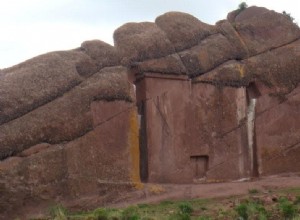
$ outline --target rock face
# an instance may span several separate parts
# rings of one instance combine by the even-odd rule
[[[100,41],[83,42],[81,48],[72,51],[51,53],[40,56],[13,67],[1,71],[0,152],[0,189],[1,193],[0,206],[1,219],[10,219],[12,215],[20,213],[24,203],[34,206],[38,204],[50,204],[54,199],[58,202],[67,198],[79,201],[82,196],[103,194],[102,202],[110,202],[125,195],[118,194],[130,191],[139,181],[138,160],[139,156],[136,108],[133,102],[132,87],[127,79],[127,68],[119,66],[119,58],[114,48]],[[26,219],[22,212],[22,219]]]
[[[300,142],[300,88],[300,29],[283,15],[264,8],[251,7],[245,10],[230,12],[226,20],[220,21],[215,25],[209,25],[188,14],[177,12],[169,12],[158,17],[155,22],[129,23],[122,26],[114,32],[114,47],[97,40],[83,42],[80,48],[69,51],[54,52],[42,55],[7,69],[0,70],[0,214],[3,219],[21,216],[25,219],[31,217],[26,208],[35,206],[45,210],[53,201],[78,209],[113,203],[130,198],[130,192],[136,192],[142,182],[167,183],[189,183],[207,181],[224,181],[290,172],[299,172]],[[127,77],[128,73],[136,75],[136,94]]]

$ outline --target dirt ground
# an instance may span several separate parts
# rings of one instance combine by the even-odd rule
[[[263,192],[264,191],[288,188],[296,187],[300,187],[300,174],[288,174],[281,176],[275,176],[263,177],[258,179],[237,181],[233,182],[211,183],[180,185],[160,184],[146,184],[143,191],[144,195],[142,198],[131,199],[125,202],[121,202],[117,204],[113,205],[113,207],[122,207],[135,204],[144,203],[155,203],[166,200],[185,200],[199,198],[210,198],[227,197],[231,196],[248,194],[249,190],[256,189]]]
[[[232,182],[212,183],[190,184],[175,185],[171,184],[144,184],[142,189],[125,194],[119,201],[104,207],[115,208],[122,208],[139,204],[154,204],[163,201],[186,200],[212,198],[224,198],[232,196],[244,195],[248,194],[250,190],[255,189],[261,192],[266,192],[272,190],[277,190],[287,188],[300,187],[300,174],[287,174],[279,176],[272,176],[249,180],[243,180]],[[66,203],[63,205],[72,211],[85,210],[92,210],[99,207],[99,196],[95,195]],[[31,219],[39,216],[43,216],[50,207],[42,206],[27,208],[19,212],[18,216],[22,213],[20,219]],[[85,208],[84,204],[88,204]]]

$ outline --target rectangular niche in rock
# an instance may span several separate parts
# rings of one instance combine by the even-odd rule
[[[193,169],[194,169],[194,182],[200,182],[205,181],[206,177],[206,173],[208,169],[208,165],[209,159],[208,155],[194,155],[190,156],[191,161]]]

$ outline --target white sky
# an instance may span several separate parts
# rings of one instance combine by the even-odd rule
[[[118,27],[127,22],[152,21],[158,16],[168,11],[180,11],[189,13],[193,15],[204,22],[212,24],[219,20],[226,18],[227,13],[237,8],[241,1],[239,0],[213,0],[209,1],[205,0],[0,0],[0,69],[11,66],[37,55],[51,51],[60,50],[64,50],[79,47],[82,42],[86,40],[99,39],[107,42],[113,44],[112,35],[114,30]],[[247,0],[246,2],[249,6],[253,5],[262,6],[280,12],[284,10],[291,14],[300,25],[300,0]]]

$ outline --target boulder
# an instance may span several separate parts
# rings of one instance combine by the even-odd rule
[[[270,88],[269,93],[276,95],[284,95],[289,93],[294,89],[295,89],[300,81],[300,68],[299,64],[300,60],[300,55],[299,51],[300,45],[300,40],[295,42],[259,55],[251,57],[242,61],[229,61],[221,65],[217,68],[194,79],[194,82],[203,82],[226,86],[247,86],[252,82],[259,81],[267,87]]]
[[[251,57],[253,56],[284,45],[292,42],[300,38],[300,30],[298,26],[290,20],[285,15],[272,11],[261,13],[255,14],[253,8],[251,7],[244,10],[242,15],[249,12],[248,19],[244,18],[239,19],[235,23],[235,28],[238,33],[247,46]]]
[[[234,20],[236,22],[240,22],[245,21],[245,20],[254,18],[263,14],[266,13],[270,12],[271,11],[263,7],[252,6],[248,8],[239,12],[236,16]]]
[[[244,63],[238,61],[234,61],[232,60],[227,62],[208,72],[204,74],[194,78],[193,81],[195,83],[207,83],[215,85],[224,86],[239,87],[244,86],[248,86],[251,80],[252,80],[251,76],[248,76],[245,71],[245,67]]]
[[[0,125],[10,120],[15,119],[61,96],[84,80],[77,71],[76,66],[81,62],[91,63],[91,58],[82,52],[74,51],[62,51],[60,52],[53,52],[33,58],[25,62],[9,68],[2,70],[0,84]]]
[[[233,24],[235,21],[235,17],[241,12],[238,8],[237,10],[232,11],[227,14],[227,20],[231,23]]]
[[[199,20],[193,16],[189,14],[180,12],[168,12],[156,18],[155,22],[159,28],[163,30],[166,34],[168,38],[172,43],[177,51],[181,51],[188,48],[195,46],[208,36],[209,36],[217,32],[215,26],[204,23]]]
[[[186,68],[189,75],[192,76],[200,75],[215,68],[219,65],[229,60],[234,59],[238,57],[238,53],[233,46],[224,35],[220,34],[212,35],[204,40],[198,45],[190,49],[180,52],[179,55],[182,61]]]
[[[219,32],[223,34],[235,49],[236,53],[235,59],[239,60],[247,58],[249,56],[249,52],[247,47],[244,42],[231,24],[226,20],[223,20],[216,23],[216,25]]]
[[[138,62],[131,66],[137,68],[138,73],[143,74],[141,73],[147,72],[160,73],[162,74],[183,75],[187,73],[186,69],[181,60],[178,54],[173,54],[162,58],[147,60],[148,61]]]
[[[127,81],[126,68],[120,67],[108,67],[103,69],[72,89],[68,92],[52,101],[16,119],[6,123],[0,126],[0,160],[12,155],[14,155],[34,145],[44,142],[54,144],[72,140],[84,134],[88,131],[92,129],[92,119],[90,109],[91,102],[95,100],[105,100],[109,101],[116,100],[131,100],[130,91],[130,86]]]
[[[154,23],[148,22],[143,22],[141,23],[128,23],[120,27],[115,31],[113,35],[114,39],[114,44],[119,53],[121,57],[121,63],[124,65],[129,65],[134,62],[143,61],[147,59],[159,58],[174,53],[175,49],[165,33]]]
[[[255,78],[264,83],[268,87],[273,89],[272,95],[282,95],[290,93],[294,89],[295,89],[300,81],[300,65],[299,67],[300,59],[300,55],[297,51],[300,46],[300,40],[299,40],[287,45],[256,56],[250,58],[244,61],[246,68],[246,74],[250,76],[251,74]]]
[[[106,67],[112,66],[116,66],[120,65],[120,58],[117,52],[116,48],[100,40],[92,40],[90,41],[86,41],[82,43],[80,49],[93,59],[99,70],[100,69]]]

